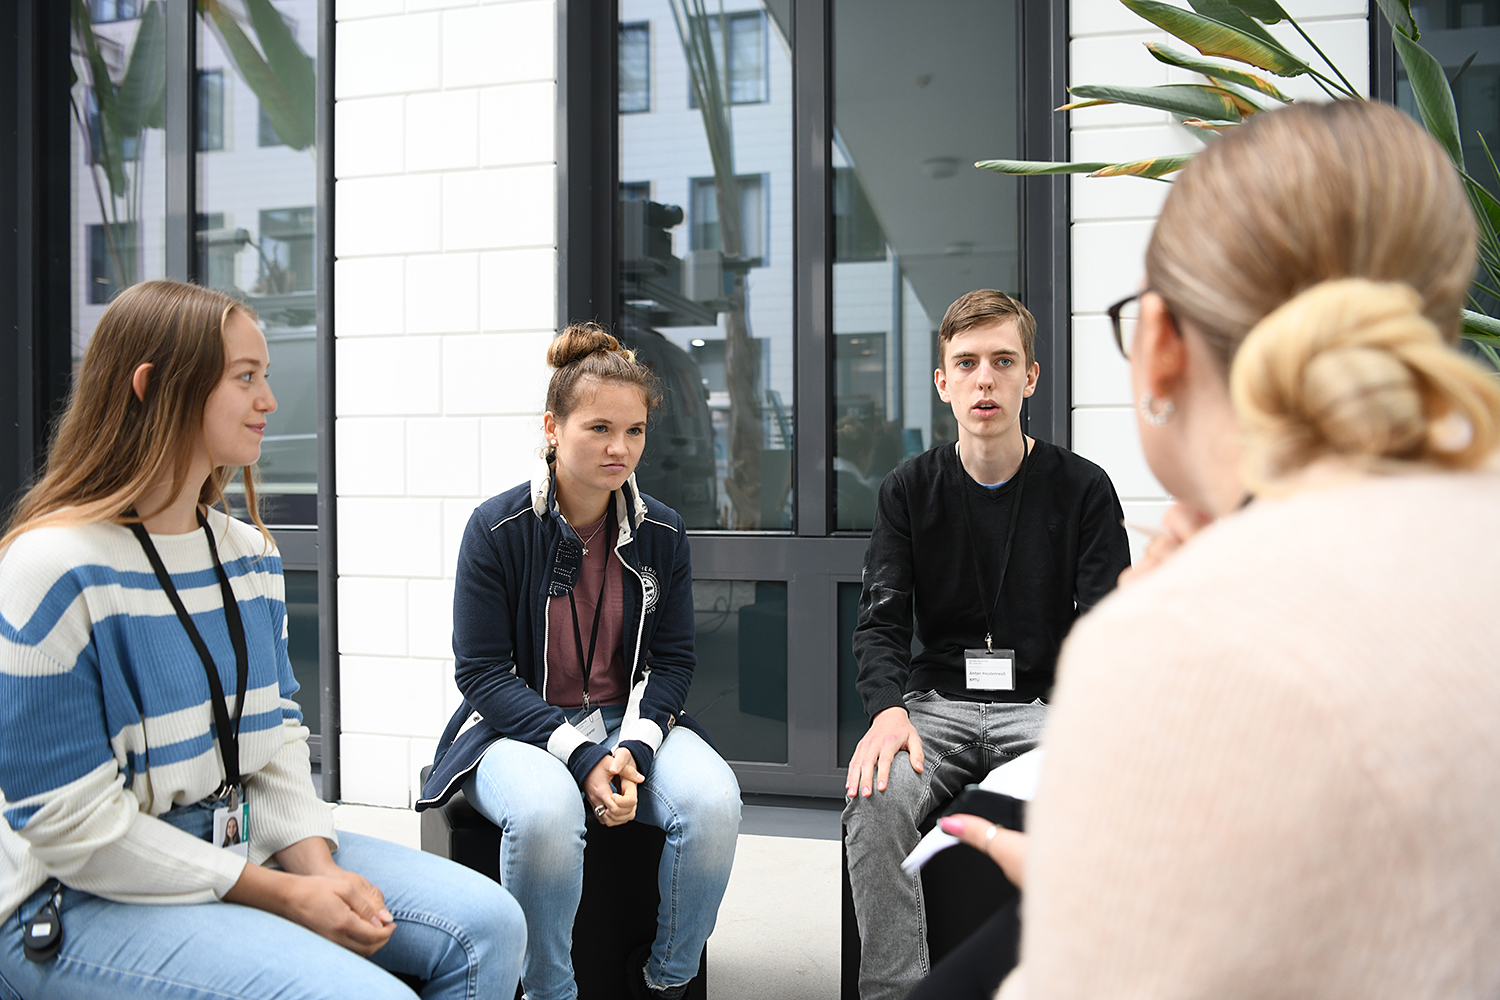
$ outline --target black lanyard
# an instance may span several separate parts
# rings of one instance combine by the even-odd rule
[[[580,656],[583,691],[583,701],[582,706],[586,711],[590,706],[588,689],[595,652],[608,578],[608,561],[613,548],[609,536],[609,514],[607,510],[604,530],[606,538],[604,561],[604,572],[594,614],[587,656],[583,656],[583,649],[580,626],[574,593],[576,587],[568,591],[576,645]],[[582,557],[580,557],[579,577],[581,581],[582,571]]]
[[[239,764],[239,730],[245,706],[248,677],[248,657],[245,633],[240,610],[206,519],[200,509],[196,516],[205,533],[219,583],[227,622],[236,659],[237,697],[232,728],[227,707],[227,702],[215,662],[179,595],[143,523],[133,523],[129,525],[145,552],[159,582],[168,597],[204,668],[211,695],[212,708],[225,777],[216,794],[238,789],[242,782]]]
[[[985,613],[985,643],[988,650],[993,651],[992,639],[994,618],[997,613],[1010,556],[1027,473],[1029,469],[1029,456],[1032,449],[1026,445],[1023,437],[1023,459],[1019,468],[1015,497],[1012,505],[994,601],[986,603],[978,554],[978,541],[972,523],[967,483],[963,484],[963,502],[966,526],[969,535],[971,552],[982,609]],[[960,455],[960,469],[963,470]]]

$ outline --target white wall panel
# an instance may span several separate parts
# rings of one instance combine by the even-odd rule
[[[446,416],[441,418],[411,419],[406,421],[407,490],[411,496],[436,496],[473,495],[477,493],[480,476],[479,419]]]
[[[405,258],[395,257],[339,259],[335,262],[334,283],[334,306],[338,338],[346,338],[371,335],[398,334],[404,332]]]
[[[411,333],[464,333],[477,332],[479,328],[479,257],[472,253],[447,253],[408,257],[406,272],[406,330]]]
[[[479,93],[473,89],[413,95],[406,100],[405,168],[411,171],[447,170],[475,167],[479,161]]]
[[[341,0],[338,32],[335,304],[340,626],[343,695],[342,792],[345,801],[406,807],[447,717],[461,701],[452,680],[451,611],[454,567],[464,527],[478,502],[529,477],[540,437],[538,428],[547,373],[543,358],[557,310],[555,2],[522,0],[482,5],[472,0]]]
[[[414,15],[339,22],[336,35],[335,92],[337,99],[388,94],[406,94],[435,89],[441,80],[439,14]]]

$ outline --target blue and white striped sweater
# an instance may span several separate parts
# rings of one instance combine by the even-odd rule
[[[212,793],[223,776],[203,667],[133,534],[120,525],[97,524],[36,530],[20,536],[0,560],[0,785],[6,824],[0,827],[0,915],[6,914],[50,874],[66,884],[114,899],[162,902],[200,901],[222,895],[239,875],[240,860],[151,818]],[[210,521],[246,627],[250,676],[240,738],[240,762],[252,804],[252,862],[309,835],[334,840],[329,812],[311,787],[301,712],[292,697],[298,689],[287,658],[284,592],[279,557],[253,528],[210,511]],[[216,575],[201,530],[185,535],[152,537],[218,667],[233,712],[237,695],[234,658]]]

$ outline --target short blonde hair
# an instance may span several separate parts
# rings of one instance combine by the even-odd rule
[[[1500,392],[1491,376],[1453,350],[1476,261],[1476,224],[1458,176],[1438,144],[1403,112],[1371,101],[1338,101],[1259,114],[1196,158],[1173,186],[1151,239],[1146,258],[1147,282],[1206,342],[1230,380],[1236,408],[1248,435],[1247,477],[1257,485],[1331,453],[1364,462],[1427,461],[1450,467],[1474,466],[1500,445]]]

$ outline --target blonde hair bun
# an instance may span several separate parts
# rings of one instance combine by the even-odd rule
[[[577,324],[569,324],[549,345],[545,357],[550,368],[560,369],[600,352],[614,352],[626,355],[631,361],[635,358],[633,352],[623,349],[619,341],[599,324],[592,322]]]
[[[1446,345],[1438,327],[1424,315],[1423,298],[1409,285],[1356,279],[1325,280],[1297,295],[1263,318],[1244,339],[1229,373],[1233,402],[1247,435],[1247,478],[1257,487],[1326,456],[1339,456],[1368,466],[1397,461],[1425,461],[1452,467],[1473,465],[1495,448],[1500,395],[1493,378]]]

